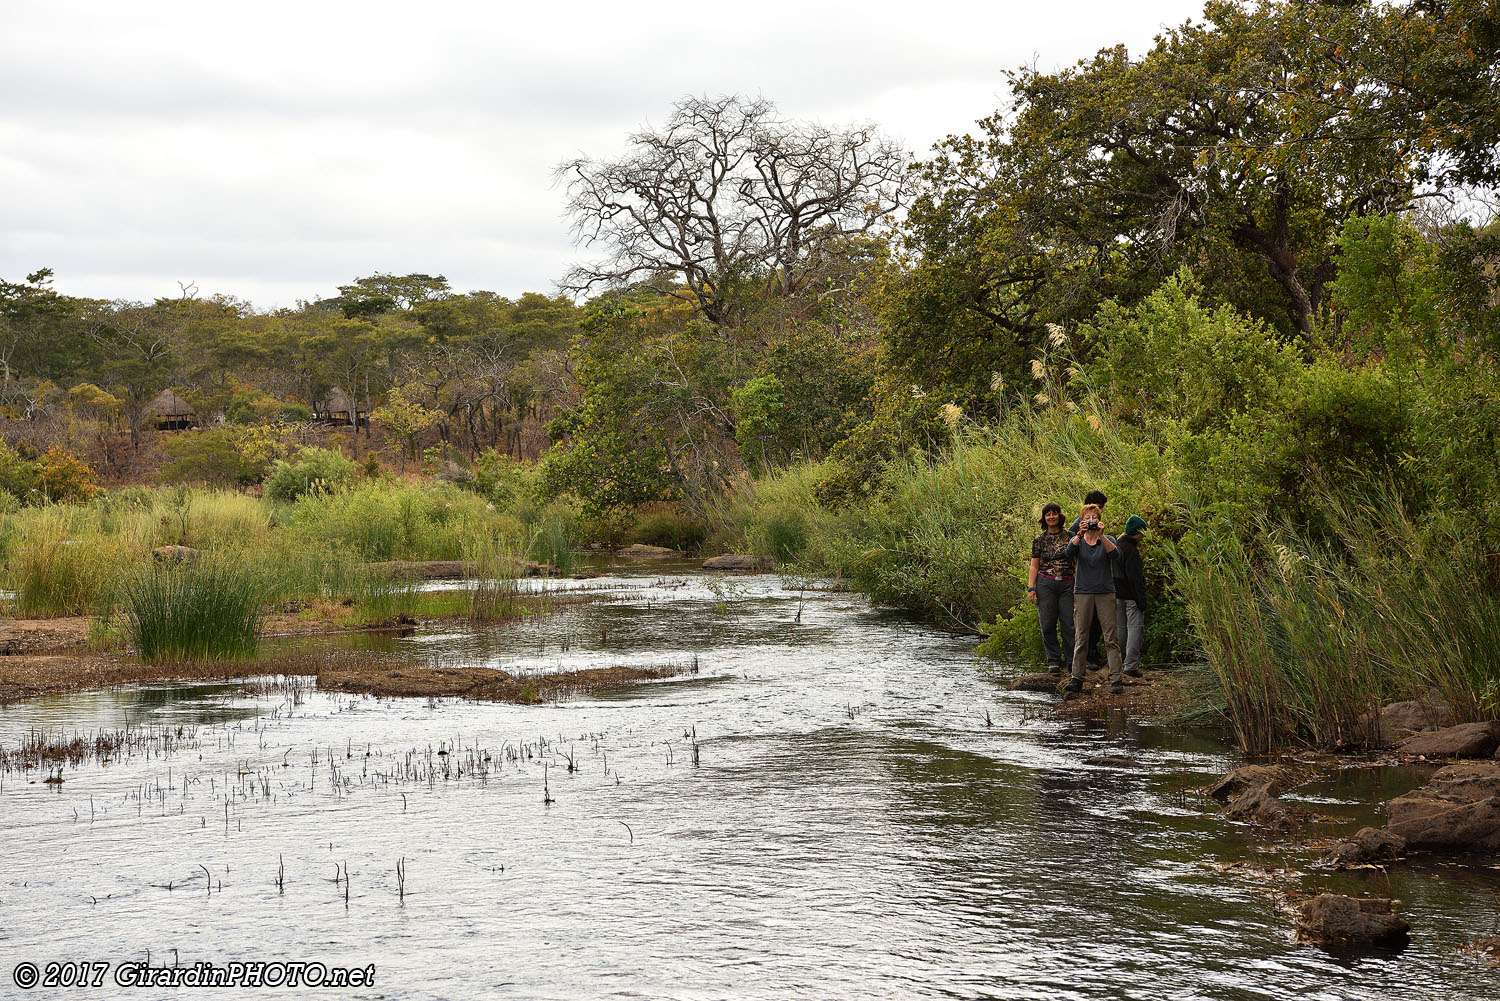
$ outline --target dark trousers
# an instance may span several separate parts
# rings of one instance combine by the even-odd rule
[[[1037,581],[1037,606],[1040,625],[1048,665],[1058,665],[1066,667],[1070,664],[1074,643],[1074,601],[1072,580],[1058,580],[1039,575]],[[1061,645],[1057,635],[1059,626],[1061,633]]]

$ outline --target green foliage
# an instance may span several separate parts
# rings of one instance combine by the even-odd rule
[[[1181,270],[1131,309],[1112,302],[1104,304],[1081,335],[1088,348],[1087,377],[1116,412],[1139,424],[1164,419],[1177,422],[1189,433],[1222,426],[1233,414],[1274,410],[1298,368],[1299,355],[1264,323],[1245,317],[1226,304],[1211,310],[1200,304],[1200,290],[1190,273]]]
[[[633,524],[626,536],[626,542],[658,546],[687,551],[696,551],[701,548],[707,535],[707,527],[705,523],[676,505],[658,502],[643,506],[635,511],[632,518]]]
[[[347,488],[353,481],[359,465],[339,452],[320,448],[303,448],[293,461],[280,460],[276,462],[266,480],[265,491],[268,498],[275,501],[290,502],[306,496],[334,493]]]
[[[218,485],[247,485],[259,482],[266,476],[266,465],[243,455],[240,448],[241,436],[234,429],[212,428],[197,432],[177,435],[164,442],[163,452],[167,460],[159,475],[164,483],[203,482]]]

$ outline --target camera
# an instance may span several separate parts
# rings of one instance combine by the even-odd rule
[[[1096,519],[1090,519],[1082,523],[1082,528],[1085,530],[1096,530],[1101,528],[1101,522]]]

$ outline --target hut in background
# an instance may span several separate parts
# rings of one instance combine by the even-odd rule
[[[338,387],[332,387],[322,401],[313,401],[314,419],[337,425],[346,426],[353,424],[357,420],[360,425],[368,425],[368,418],[366,409],[355,402],[345,391]]]
[[[164,431],[183,430],[194,426],[198,423],[196,415],[189,404],[170,389],[165,389],[147,405],[145,416],[154,421],[157,429]]]

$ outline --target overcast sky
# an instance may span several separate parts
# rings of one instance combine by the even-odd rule
[[[1053,69],[1121,41],[1138,53],[1163,26],[1201,15],[1201,0],[1026,2],[785,3],[644,5],[627,3],[283,3],[88,2],[0,0],[0,278],[14,282],[43,265],[56,269],[56,288],[73,295],[144,300],[179,293],[179,280],[270,308],[335,294],[337,285],[377,271],[443,273],[458,291],[550,292],[575,256],[551,171],[567,156],[618,154],[632,130],[665,120],[673,101],[686,94],[746,93],[773,99],[785,115],[836,124],[872,120],[918,153],[995,110],[1004,99],[1002,70],[1033,61]]]

